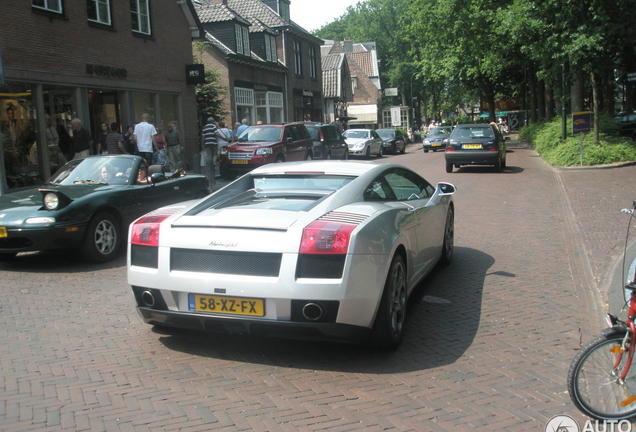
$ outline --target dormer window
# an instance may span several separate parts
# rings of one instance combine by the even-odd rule
[[[276,39],[275,37],[267,34],[265,34],[265,42],[266,60],[270,62],[277,62],[277,58]]]
[[[249,38],[249,33],[248,28],[240,25],[235,25],[236,48],[236,52],[250,57],[251,53]]]

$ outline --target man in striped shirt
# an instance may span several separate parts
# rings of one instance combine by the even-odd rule
[[[202,128],[203,146],[204,150],[201,157],[205,159],[201,162],[203,174],[208,177],[210,186],[215,185],[215,168],[218,145],[218,128],[214,122],[214,118],[209,117],[206,125]]]

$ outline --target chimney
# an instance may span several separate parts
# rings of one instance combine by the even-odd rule
[[[348,39],[345,39],[343,42],[343,48],[344,52],[353,52],[353,44],[352,40]]]

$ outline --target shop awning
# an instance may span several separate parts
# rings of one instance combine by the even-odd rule
[[[505,117],[509,114],[508,113],[504,111],[499,111],[501,112],[496,113],[496,117]]]
[[[358,124],[373,123],[377,123],[378,111],[378,107],[374,103],[369,105],[349,105],[347,109],[348,116],[355,117],[357,118],[348,122],[350,124]]]
[[[487,112],[482,113],[479,117],[482,118],[487,118],[489,117],[489,113]]]

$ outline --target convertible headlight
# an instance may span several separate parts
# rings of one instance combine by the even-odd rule
[[[268,155],[273,153],[272,148],[266,147],[268,148],[259,148],[257,149],[255,154],[258,155]]]
[[[32,217],[34,218],[29,218],[25,220],[25,224],[42,224],[53,223],[55,222],[55,218],[51,217]]]
[[[43,203],[44,207],[48,210],[56,210],[59,206],[59,198],[57,194],[53,193],[46,193],[43,197]]]

